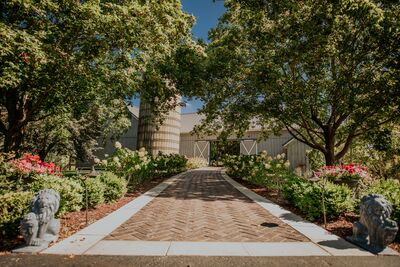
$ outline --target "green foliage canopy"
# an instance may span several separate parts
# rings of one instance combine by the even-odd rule
[[[193,17],[182,11],[180,2],[176,0],[162,1],[151,0],[141,1],[105,1],[89,0],[85,1],[67,0],[60,1],[50,0],[43,1],[31,0],[24,1],[13,0],[0,2],[0,131],[5,151],[19,150],[27,133],[29,123],[41,121],[48,117],[75,112],[73,118],[79,120],[75,114],[83,114],[93,103],[93,99],[103,104],[116,99],[123,99],[138,92],[143,80],[143,75],[152,62],[161,61],[171,55],[179,46],[190,47],[194,45],[191,39],[190,29],[194,21]]]
[[[400,99],[399,81],[400,37],[400,4],[396,1],[350,0],[333,1],[255,0],[246,1],[238,0],[230,0],[225,2],[227,9],[216,28],[209,34],[212,41],[207,51],[207,81],[201,97],[206,104],[202,112],[207,115],[203,125],[198,130],[218,130],[230,135],[234,130],[239,136],[253,123],[259,124],[266,134],[273,130],[287,129],[293,137],[324,154],[327,165],[334,165],[345,155],[354,139],[388,122],[398,120],[400,113],[399,107]]]

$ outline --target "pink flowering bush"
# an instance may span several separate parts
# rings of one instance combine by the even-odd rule
[[[40,174],[51,174],[55,175],[60,176],[60,167],[55,165],[54,163],[50,163],[44,162],[40,160],[39,156],[35,155],[28,154],[24,154],[21,159],[14,160],[10,161],[11,166],[15,168],[17,172],[21,174],[26,175],[33,173]]]
[[[353,184],[359,181],[369,177],[369,175],[365,167],[359,165],[353,164],[346,164],[348,165],[329,166],[325,166],[321,169],[315,172],[315,176],[319,178],[324,178],[328,180],[336,183],[340,183]]]

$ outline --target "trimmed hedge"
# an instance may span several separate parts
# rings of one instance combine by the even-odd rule
[[[60,201],[60,207],[56,215],[61,215],[67,212],[72,211],[79,211],[83,207],[83,203],[84,189],[79,181],[67,178],[62,178],[57,176],[49,175],[40,175],[36,177],[34,182],[30,185],[30,189],[34,192],[37,192],[43,189],[48,188],[53,189],[59,192],[61,200]]]
[[[119,199],[123,196],[124,196],[127,191],[127,183],[125,179],[119,177],[113,173],[111,172],[102,172],[99,177],[100,180],[103,184],[105,189],[104,190],[104,198],[107,203],[113,202]]]
[[[29,212],[30,207],[30,203],[33,196],[33,192],[11,192],[0,196],[0,236],[16,236],[19,232],[19,228],[20,222],[22,218],[25,214]]]
[[[322,182],[310,182],[296,176],[291,176],[283,186],[283,190],[282,191],[284,196],[289,202],[302,211],[308,220],[314,220],[323,217],[322,196],[323,185]],[[330,182],[327,182],[325,186],[324,199],[326,211],[328,217],[336,217],[342,213],[348,211],[352,211],[354,208],[354,202],[351,189],[344,185],[337,185]]]
[[[84,189],[87,188],[88,200],[88,206],[93,208],[94,207],[105,202],[104,194],[105,192],[105,186],[100,179],[96,177],[97,178],[87,178],[83,180],[81,180],[81,185],[82,185]],[[84,196],[83,205],[81,206],[85,206],[85,190],[84,190],[83,194]]]

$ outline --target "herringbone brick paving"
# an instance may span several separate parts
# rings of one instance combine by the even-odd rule
[[[146,206],[108,236],[106,240],[165,241],[191,241],[262,242],[308,242],[308,239],[249,199],[224,180],[219,170],[196,170],[183,175],[178,181],[167,188]]]

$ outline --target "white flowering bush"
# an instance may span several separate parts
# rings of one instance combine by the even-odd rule
[[[186,165],[188,169],[195,169],[208,166],[208,161],[205,159],[201,157],[192,157],[187,159],[187,163]]]
[[[151,169],[152,167],[150,163],[152,158],[147,154],[149,153],[142,148],[136,151],[133,151],[127,148],[123,148],[119,142],[116,142],[115,147],[116,148],[115,152],[104,160],[101,161],[100,164],[106,171],[110,171],[121,177],[125,177],[129,181],[135,183],[139,183],[147,178],[152,171]]]
[[[167,155],[161,154],[154,156],[150,155],[144,148],[134,151],[123,147],[118,141],[115,144],[116,151],[98,164],[106,170],[112,172],[121,177],[125,177],[128,182],[132,185],[136,185],[141,183],[146,180],[149,180],[155,177],[165,177],[186,170],[186,163],[187,159],[183,156],[175,154]]]
[[[234,177],[243,179],[261,185],[271,188],[280,188],[289,174],[289,162],[285,160],[285,154],[280,154],[274,157],[270,156],[266,151],[262,151],[259,155],[252,155],[226,156],[224,160],[224,166],[228,174]]]

